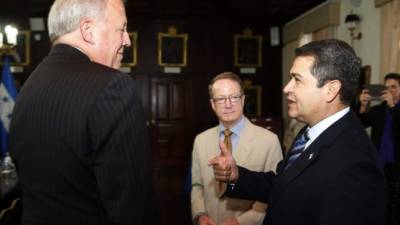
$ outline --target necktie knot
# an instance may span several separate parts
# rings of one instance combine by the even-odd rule
[[[306,144],[309,139],[308,132],[308,130],[307,130],[297,138],[291,150],[288,154],[288,159],[285,168],[286,169],[299,157],[304,150]]]
[[[293,152],[299,149],[304,149],[305,145],[309,139],[308,132],[308,130],[306,130],[303,134],[298,137],[295,142],[291,151],[292,152]]]
[[[299,138],[296,142],[296,143],[298,142],[303,145],[310,139],[308,134],[308,130],[306,130]]]
[[[223,132],[225,137],[227,138],[231,136],[233,132],[228,129],[225,129]]]

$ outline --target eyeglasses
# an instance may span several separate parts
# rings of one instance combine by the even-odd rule
[[[233,95],[226,97],[224,96],[223,98],[222,96],[220,97],[212,98],[213,102],[216,104],[222,104],[226,103],[227,99],[228,100],[232,103],[235,103],[240,101],[243,95],[241,94],[239,95]]]

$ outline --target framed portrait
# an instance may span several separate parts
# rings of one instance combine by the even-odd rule
[[[245,100],[244,111],[245,115],[250,116],[248,117],[255,116],[261,116],[262,114],[262,98],[261,100],[262,92],[262,86],[260,85],[253,85],[249,84],[251,85],[245,85],[244,88]]]
[[[137,45],[138,33],[136,32],[129,32],[129,37],[131,41],[131,46],[129,47],[124,48],[124,53],[122,61],[121,66],[126,67],[132,67],[136,65],[137,63]]]
[[[17,44],[9,56],[10,60],[10,65],[13,66],[28,66],[30,63],[31,58],[30,57],[30,53],[31,47],[30,43],[31,39],[31,35],[30,31],[19,31],[17,37]],[[0,60],[0,65],[3,65],[2,60]]]
[[[184,33],[178,34],[175,26],[171,26],[168,30],[168,33],[164,33],[158,32],[158,63],[160,66],[171,67],[183,67],[187,66],[187,50],[188,34]]]
[[[370,65],[366,65],[361,67],[359,82],[359,87],[360,91],[361,91],[364,85],[372,83],[371,82],[371,67]]]
[[[244,30],[243,34],[234,34],[234,67],[262,67],[262,35],[253,35],[252,30],[248,28]]]

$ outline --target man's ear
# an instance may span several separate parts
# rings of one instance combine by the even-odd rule
[[[80,21],[79,27],[82,39],[86,42],[92,44],[92,45],[95,44],[94,33],[94,29],[93,31],[94,26],[93,21],[89,19],[84,19]]]
[[[341,82],[338,80],[333,80],[331,81],[330,81],[325,84],[326,90],[327,103],[328,102],[332,102],[337,96],[338,98],[339,93],[341,89]]]
[[[213,99],[210,99],[210,103],[213,110],[215,111],[215,102],[214,104]]]

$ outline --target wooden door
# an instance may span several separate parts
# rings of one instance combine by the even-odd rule
[[[150,128],[154,170],[154,179],[156,199],[160,208],[161,225],[187,225],[191,224],[190,213],[190,198],[189,194],[185,189],[185,184],[190,162],[190,157],[192,149],[193,136],[191,115],[192,103],[191,84],[190,79],[179,77],[171,77],[167,78],[151,78],[151,102],[150,100],[151,111]]]

